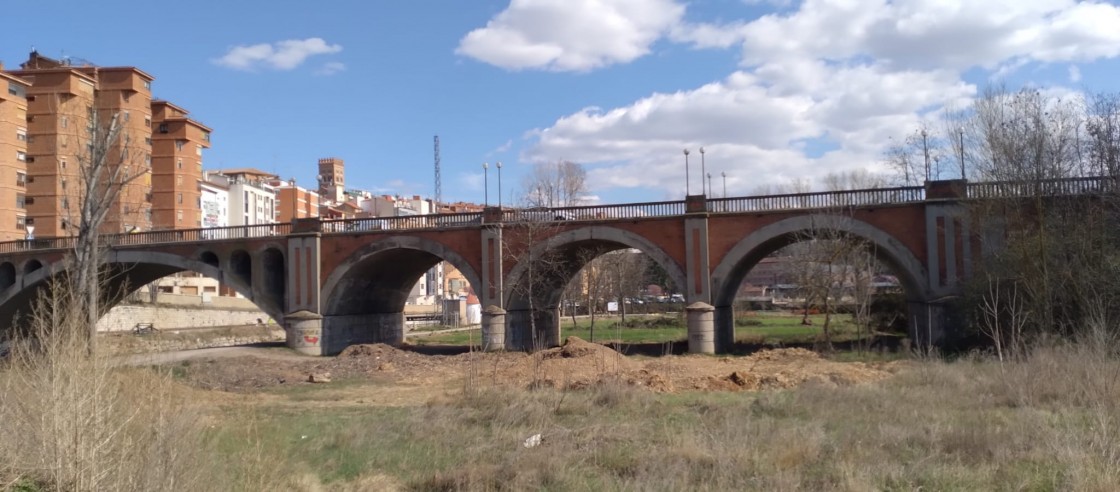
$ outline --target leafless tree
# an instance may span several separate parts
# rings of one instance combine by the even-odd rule
[[[538,162],[524,179],[522,190],[522,200],[530,207],[545,207],[550,208],[575,206],[583,204],[588,192],[587,174],[585,169],[582,165],[570,161]]]

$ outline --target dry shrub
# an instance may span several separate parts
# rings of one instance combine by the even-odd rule
[[[203,489],[202,477],[209,473],[199,464],[204,457],[198,408],[188,403],[167,372],[136,369],[117,369],[108,357],[89,354],[90,331],[78,300],[63,289],[55,289],[56,294],[44,297],[37,303],[27,330],[13,337],[10,354],[0,370],[0,419],[5,429],[0,434],[0,463],[4,463],[11,479],[53,490],[92,491],[96,490],[145,491]]]

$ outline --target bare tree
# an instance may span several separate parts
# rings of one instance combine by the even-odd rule
[[[102,112],[91,106],[82,144],[85,150],[78,155],[79,181],[78,199],[79,203],[77,220],[69,220],[72,231],[76,229],[73,251],[72,273],[75,285],[83,295],[80,304],[74,308],[86,313],[90,337],[90,350],[94,352],[96,345],[96,323],[102,313],[100,303],[106,294],[102,292],[100,277],[104,271],[104,245],[101,239],[102,228],[111,214],[121,214],[119,199],[127,186],[151,171],[144,162],[126,142],[131,138],[124,132],[120,112]]]
[[[588,191],[587,174],[585,169],[582,165],[570,161],[538,162],[523,180],[522,199],[528,207],[564,207],[581,205],[584,201]]]

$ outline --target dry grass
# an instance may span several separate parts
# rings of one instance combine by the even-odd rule
[[[822,384],[781,391],[656,394],[610,378],[588,388],[564,391],[550,387],[526,390],[480,385],[466,394],[450,394],[422,407],[333,407],[312,412],[294,411],[291,406],[269,410],[259,429],[275,459],[299,474],[302,487],[362,489],[362,483],[380,483],[379,487],[419,490],[1112,490],[1120,480],[1120,384],[1120,364],[1112,351],[1083,343],[1038,349],[1018,362],[1001,365],[982,356],[949,362],[933,360],[910,363],[894,377],[878,383],[839,387]],[[521,444],[535,433],[543,436],[540,446],[526,448]]]

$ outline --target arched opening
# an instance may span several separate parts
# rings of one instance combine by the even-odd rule
[[[278,322],[282,320],[282,306],[255,299],[249,286],[224,274],[222,270],[201,261],[164,253],[133,251],[113,251],[108,254],[102,290],[104,297],[100,303],[99,331],[129,330],[148,325],[160,331],[196,328],[227,328],[265,325],[270,318]],[[67,286],[68,272],[61,262],[24,276],[22,288],[0,293],[0,326],[17,327],[26,323],[28,314],[41,294],[49,293],[52,288]],[[164,287],[175,285],[175,292],[160,299],[159,305],[145,299],[136,299],[136,292],[156,285]],[[220,281],[241,296],[218,298],[217,287]],[[205,291],[207,285],[214,290]],[[188,294],[190,288],[198,289]]]
[[[736,342],[736,326],[758,322],[775,332],[774,326],[788,323],[778,322],[767,325],[764,319],[745,319],[742,315],[752,307],[783,304],[798,312],[797,323],[806,323],[802,332],[823,331],[822,320],[832,323],[832,314],[849,310],[854,317],[869,316],[876,289],[901,291],[900,310],[926,301],[925,272],[916,258],[904,245],[884,232],[868,224],[848,217],[827,215],[813,215],[790,218],[761,228],[739,242],[713,271],[713,298],[716,309],[716,343],[718,351],[730,351]],[[854,318],[857,330],[871,328],[867,318]],[[911,330],[914,319],[913,313],[903,313],[903,321]],[[856,337],[867,336],[857,332]]]
[[[23,273],[27,275],[40,269],[43,267],[43,263],[36,259],[31,259],[24,264]]]
[[[590,314],[598,310],[619,313],[625,310],[628,298],[631,306],[648,296],[641,291],[642,284],[657,283],[669,293],[686,285],[685,276],[680,266],[659,247],[642,237],[624,230],[603,226],[594,226],[560,233],[540,242],[520,257],[507,278],[505,288],[507,319],[506,348],[521,350],[535,350],[559,345],[562,338],[561,327],[565,308],[569,315],[574,311]],[[609,283],[601,291],[595,285],[580,287],[579,279],[588,280],[596,277]],[[644,264],[646,268],[623,273],[623,267]],[[662,272],[660,280],[650,274],[654,269]],[[585,301],[571,299],[573,290]],[[685,338],[686,330],[680,326],[680,337]],[[629,255],[642,255],[641,261],[637,261]],[[570,299],[565,302],[566,290]],[[579,326],[578,320],[571,326]]]
[[[247,286],[252,287],[252,259],[250,254],[243,250],[236,250],[231,254],[230,261],[230,267],[232,271],[232,275]]]
[[[10,262],[5,262],[0,265],[0,292],[14,285],[16,279],[16,267]]]
[[[440,243],[415,237],[394,237],[367,245],[338,266],[323,286],[323,327],[321,345],[324,354],[334,354],[353,344],[380,342],[394,344],[403,342],[409,317],[439,316],[443,319],[461,315],[467,299],[459,299],[457,293],[448,292],[445,287],[449,266],[461,273],[464,280],[471,287],[480,285],[479,277],[470,263],[453,251]]]
[[[205,251],[200,254],[200,260],[204,263],[211,266],[215,267],[219,267],[220,262],[219,257],[214,253],[209,251]]]

